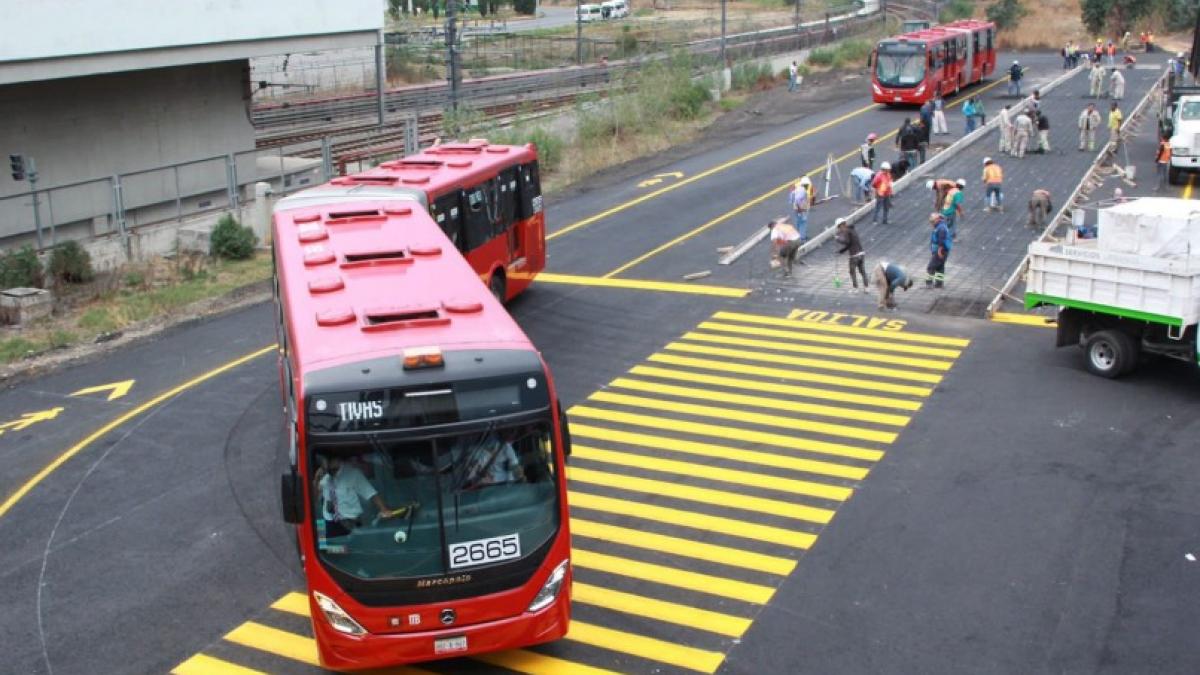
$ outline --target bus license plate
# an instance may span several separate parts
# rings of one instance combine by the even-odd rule
[[[894,96],[894,102],[899,102],[903,99],[902,98],[901,96]]]
[[[434,645],[436,654],[442,654],[466,651],[468,647],[467,636],[458,636],[449,638],[437,639]]]

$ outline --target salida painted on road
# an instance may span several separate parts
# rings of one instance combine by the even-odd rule
[[[813,322],[817,323],[893,331],[901,331],[906,328],[907,322],[903,320],[864,315],[841,313],[818,310],[797,309],[788,314],[789,319]]]

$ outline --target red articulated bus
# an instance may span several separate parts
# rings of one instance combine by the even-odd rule
[[[536,149],[532,146],[490,145],[486,140],[474,139],[468,142],[443,144],[399,160],[386,162],[369,171],[336,178],[324,185],[304,191],[280,201],[280,205],[318,201],[352,201],[365,198],[406,199],[416,201],[427,210],[497,298],[506,301],[523,292],[546,264],[545,223]]]
[[[284,520],[294,525],[307,586],[312,625],[322,666],[338,670],[363,669],[513,648],[555,640],[565,635],[569,626],[571,573],[565,462],[570,450],[568,425],[547,366],[536,349],[415,197],[408,201],[364,195],[357,201],[282,200],[274,215],[274,274],[280,368],[289,450],[281,487]]]
[[[879,42],[872,54],[872,81],[873,99],[876,103],[893,104],[922,104],[940,92],[944,96],[981,81],[996,69],[995,23],[973,20],[963,20],[889,38]]]

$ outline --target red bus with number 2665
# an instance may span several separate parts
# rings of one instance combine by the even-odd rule
[[[996,67],[995,23],[973,20],[962,20],[881,40],[872,53],[872,93],[874,102],[892,105],[907,104],[921,105],[940,92],[944,97],[979,82],[994,72]]]

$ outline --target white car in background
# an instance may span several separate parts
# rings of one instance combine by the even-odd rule
[[[609,19],[619,19],[629,17],[629,11],[626,0],[607,0],[601,4],[604,16]]]
[[[580,22],[597,22],[603,20],[602,6],[598,4],[581,4],[577,10],[577,17]]]

